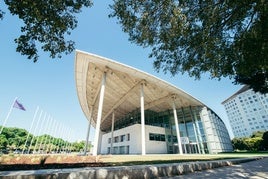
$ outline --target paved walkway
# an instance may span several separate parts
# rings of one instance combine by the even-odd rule
[[[244,163],[238,164],[236,165],[217,168],[210,170],[200,171],[196,171],[196,172],[183,175],[174,177],[164,177],[161,179],[172,178],[178,179],[185,178],[191,178],[198,179],[202,178],[213,179],[241,179],[245,178],[256,179],[268,179],[268,157],[263,159]]]

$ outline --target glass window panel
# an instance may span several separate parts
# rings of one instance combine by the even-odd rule
[[[155,140],[154,134],[150,133],[149,136],[150,141],[151,140]]]
[[[161,139],[161,141],[165,141],[165,135],[162,134],[161,137],[160,141]]]

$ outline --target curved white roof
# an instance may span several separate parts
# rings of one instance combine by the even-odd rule
[[[140,108],[140,87],[142,82],[144,85],[144,104],[145,110],[148,109],[158,112],[172,109],[173,97],[175,97],[175,102],[176,108],[191,106],[205,106],[204,104],[182,90],[158,78],[147,73],[126,65],[103,57],[77,50],[75,60],[75,74],[78,97],[83,111],[89,120],[91,111],[93,110],[93,120],[91,124],[95,126],[97,117],[99,96],[100,89],[102,81],[102,76],[106,71],[106,83],[102,116],[101,128],[102,130],[107,129],[111,125],[112,113],[114,110],[115,114],[115,120],[121,118],[128,113],[132,111]]]

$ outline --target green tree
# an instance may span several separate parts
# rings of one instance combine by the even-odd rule
[[[0,150],[6,149],[8,144],[8,140],[6,139],[5,135],[2,135],[1,133],[0,138]]]
[[[268,150],[268,131],[267,131],[265,132],[264,132],[262,137],[263,141],[262,144],[264,148],[264,150]]]
[[[233,140],[232,138],[232,143],[234,150],[247,150],[247,146],[245,142],[245,138],[234,138]]]
[[[25,129],[15,128],[11,127],[9,128],[5,127],[2,132],[1,137],[0,148],[6,149],[9,148],[9,150],[22,149],[27,137],[28,133]]]
[[[74,142],[73,144],[60,138],[56,138],[47,134],[46,134],[39,136],[34,136],[30,134],[27,142],[25,150],[28,151],[29,148],[32,152],[34,149],[35,145],[36,145],[35,150],[39,151],[39,147],[44,152],[56,152],[67,151],[69,150],[69,146],[72,146],[72,151],[79,151],[84,148],[85,143],[83,142]],[[2,132],[0,136],[0,150],[7,150],[7,148],[9,152],[11,152],[17,149],[23,150],[26,140],[28,133],[25,129],[15,128],[9,127],[5,127]],[[31,146],[29,146],[33,137],[34,137],[34,139]],[[36,144],[36,142],[38,142],[37,145]]]
[[[82,141],[78,142],[74,142],[72,146],[73,147],[73,151],[79,152],[83,150],[84,150],[85,145],[85,141]]]
[[[4,1],[12,15],[16,15],[23,21],[24,25],[21,29],[22,35],[15,39],[15,41],[17,44],[17,51],[31,59],[35,62],[38,60],[38,46],[41,46],[42,50],[50,53],[50,57],[54,58],[56,57],[60,58],[62,53],[68,54],[74,50],[74,41],[70,40],[66,40],[66,36],[71,34],[71,30],[77,27],[77,20],[75,14],[79,13],[83,7],[88,7],[92,6],[91,0],[39,0],[35,1],[29,0],[4,0]],[[0,9],[0,19],[4,18],[4,12]]]
[[[261,137],[255,137],[253,138],[246,138],[245,141],[246,147],[247,145],[246,149],[252,151],[259,151],[261,147],[262,139]]]
[[[114,3],[110,6],[112,10],[110,17],[116,17],[121,25],[124,32],[128,33],[130,41],[144,47],[151,47],[151,52],[148,57],[154,57],[154,68],[158,71],[162,70],[166,73],[169,72],[173,75],[186,72],[197,79],[200,79],[202,73],[208,72],[211,78],[221,79],[221,77],[228,77],[234,80],[235,84],[245,84],[250,86],[254,91],[258,91],[264,93],[268,93],[268,0],[216,0],[210,1],[190,0],[167,0],[163,1],[159,0],[114,0]]]

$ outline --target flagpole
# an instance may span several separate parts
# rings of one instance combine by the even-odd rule
[[[42,137],[39,145],[38,152],[39,153],[41,152],[41,148],[42,146],[42,151],[44,154],[44,146],[43,142],[47,141],[46,140],[46,136],[47,138],[48,133],[47,131],[48,131],[49,124],[50,124],[51,117],[50,114],[45,122],[46,122],[46,127],[45,127],[43,137]],[[43,125],[45,126],[45,124]],[[47,135],[46,134],[47,132]]]
[[[34,151],[36,153],[37,153],[37,149],[36,151],[38,143],[41,137],[41,132],[43,132],[42,129],[43,131],[45,120],[46,122],[47,117],[47,113],[45,113],[45,114],[42,121],[41,122],[39,130],[37,136],[36,142],[34,148],[33,152]]]
[[[35,137],[34,135],[36,135],[35,132],[36,134],[36,130],[39,124],[39,122],[41,118],[43,111],[42,109],[41,112],[40,112],[38,120],[33,132],[33,135],[31,140],[30,145],[28,149],[28,153],[27,151],[28,155],[30,153],[30,149],[32,145],[33,141]]]
[[[13,109],[13,108],[15,101],[19,98],[17,97],[16,97],[13,102],[7,115],[4,121],[0,131],[0,135],[2,133],[3,129],[4,128],[9,117]]]
[[[23,155],[25,150],[27,143],[27,142],[29,138],[30,133],[32,129],[34,122],[36,118],[37,113],[39,109],[39,106],[37,106],[36,111],[35,111],[33,119],[29,130],[28,133],[24,146],[22,153]]]
[[[52,132],[50,137],[49,142],[48,152],[51,153],[52,153],[53,150],[52,149],[53,142],[55,142],[55,139],[54,141],[55,137],[54,137],[57,129],[57,121],[53,119],[53,125]]]
[[[50,129],[53,127],[51,127],[53,120],[53,119],[50,115],[49,121],[47,127],[47,131],[46,129],[47,133],[47,136],[46,134],[45,139],[43,145],[44,146],[43,150],[46,154],[47,153],[46,149],[47,151],[47,141],[50,135]]]

